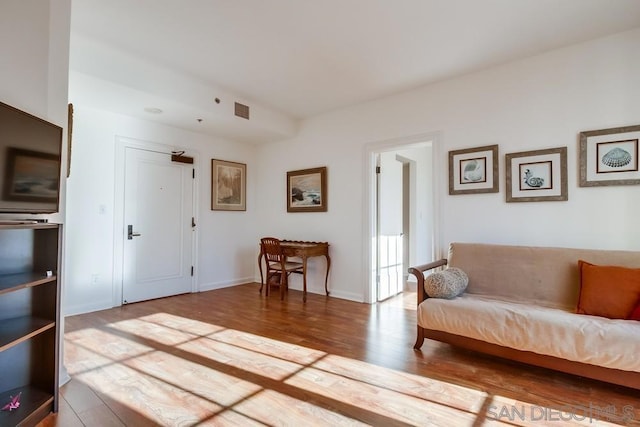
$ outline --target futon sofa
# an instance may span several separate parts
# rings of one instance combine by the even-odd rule
[[[636,321],[640,313],[640,252],[537,247],[466,243],[451,243],[448,258],[408,269],[417,279],[418,306],[417,311],[417,338],[414,348],[419,350],[427,338],[509,359],[634,388],[640,390],[640,319]],[[462,295],[433,298],[424,290],[431,274],[443,273],[459,270],[469,279]]]

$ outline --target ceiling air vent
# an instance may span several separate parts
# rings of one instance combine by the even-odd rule
[[[235,116],[237,116],[248,120],[249,118],[249,106],[241,104],[242,103],[235,102]]]

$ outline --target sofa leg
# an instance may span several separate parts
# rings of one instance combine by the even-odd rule
[[[422,346],[424,341],[424,335],[423,330],[424,329],[419,326],[417,326],[417,334],[416,341],[413,347],[415,350],[419,350]]]

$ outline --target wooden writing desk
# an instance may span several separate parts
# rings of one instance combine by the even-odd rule
[[[328,278],[331,262],[329,254],[329,244],[326,242],[313,242],[305,241],[281,240],[281,246],[283,253],[286,257],[298,257],[302,259],[303,269],[303,301],[306,302],[307,286],[306,278],[307,266],[307,260],[309,257],[320,256],[324,256],[326,259],[325,290],[327,296],[329,295],[328,286]],[[261,278],[261,284],[264,284],[264,280],[262,266],[262,259],[264,255],[261,248],[258,260],[259,267]]]

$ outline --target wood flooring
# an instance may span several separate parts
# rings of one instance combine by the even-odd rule
[[[72,380],[61,388],[60,413],[50,415],[40,426],[261,426],[380,426],[581,425],[640,425],[640,392],[634,390],[463,351],[428,339],[420,353],[411,349],[415,339],[415,294],[401,295],[371,306],[311,293],[303,304],[301,292],[291,290],[282,302],[277,291],[266,297],[258,293],[259,284],[249,284],[207,292],[190,294],[127,305],[123,307],[66,318],[64,361]]]

